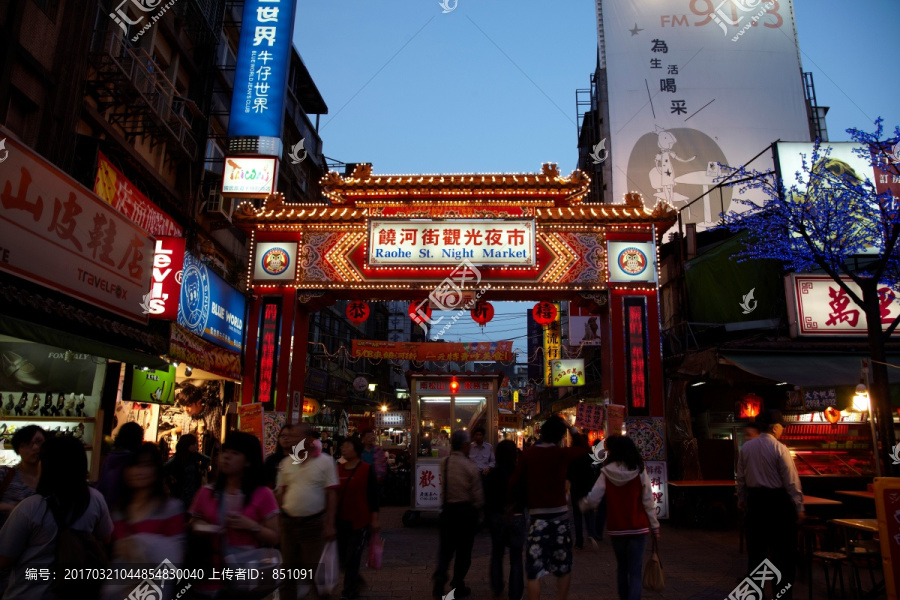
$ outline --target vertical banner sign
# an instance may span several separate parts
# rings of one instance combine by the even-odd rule
[[[442,475],[440,472],[441,463],[436,461],[425,463],[417,461],[416,468],[414,508],[439,508],[442,503]]]
[[[156,240],[154,253],[151,286],[150,290],[143,298],[144,311],[149,314],[151,319],[161,319],[173,321],[177,319],[182,280],[185,251],[185,238],[161,237]]]
[[[257,375],[257,400],[266,410],[274,410],[274,397],[276,378],[281,305],[277,300],[262,303],[262,322],[259,340]]]
[[[245,0],[243,10],[243,17],[236,62],[235,78],[228,132],[228,136],[262,136],[280,138],[282,132],[284,105],[291,54],[293,21],[296,4],[295,0]]]
[[[649,353],[646,322],[647,318],[645,298],[641,297],[626,297],[624,303],[626,368],[628,416],[649,416],[649,370],[648,357]]]
[[[669,517],[669,512],[667,492],[667,463],[664,461],[646,461],[645,466],[646,472],[650,478],[652,495],[658,519],[666,519]]]
[[[560,307],[559,303],[554,303],[556,315],[554,320],[544,326],[543,332],[544,350],[544,381],[545,385],[549,386],[553,385],[552,361],[561,359],[561,328]]]

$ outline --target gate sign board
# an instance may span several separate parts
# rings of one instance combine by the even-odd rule
[[[456,265],[466,258],[475,266],[490,265],[535,266],[534,220],[449,220],[423,221],[371,219],[369,223],[369,264],[375,266]]]
[[[297,242],[286,242],[282,243],[257,243],[254,251],[252,275],[254,282],[293,281],[297,270],[297,252],[298,246]]]

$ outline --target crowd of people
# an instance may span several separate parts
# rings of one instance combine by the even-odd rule
[[[305,423],[285,425],[278,437],[278,450],[264,461],[260,440],[251,434],[229,431],[214,464],[198,450],[195,436],[183,435],[172,458],[165,462],[157,444],[145,443],[139,424],[123,424],[94,486],[87,483],[88,462],[83,442],[71,437],[55,437],[34,425],[20,428],[11,439],[20,463],[0,470],[0,576],[5,598],[128,598],[136,581],[28,577],[27,570],[48,571],[60,565],[152,568],[162,564],[192,568],[218,569],[264,549],[278,548],[284,569],[316,569],[327,545],[334,540],[344,580],[334,590],[344,599],[356,598],[367,584],[359,571],[368,544],[380,532],[379,499],[387,469],[386,456],[371,430],[334,442]],[[556,416],[543,423],[540,438],[521,452],[509,439],[492,448],[481,429],[451,433],[449,454],[441,460],[442,499],[437,564],[433,577],[433,597],[444,598],[451,589],[459,600],[472,594],[466,583],[476,535],[484,525],[491,539],[489,579],[494,598],[540,598],[542,578],[554,575],[559,600],[567,598],[574,549],[595,548],[607,533],[617,561],[617,586],[620,600],[641,598],[643,561],[648,540],[660,537],[649,478],[637,447],[628,436],[611,436],[605,440],[606,460],[599,465],[584,435]],[[778,411],[769,411],[753,426],[757,435],[741,448],[736,477],[740,507],[746,509],[749,569],[769,557],[789,583],[793,581],[793,559],[786,551],[805,516],[799,478],[786,448],[777,441],[784,427]],[[188,592],[198,598],[260,598],[271,590],[246,590],[222,581],[197,581]],[[310,593],[310,583],[287,577],[279,587],[281,600],[294,600]],[[175,597],[169,589],[156,598]]]

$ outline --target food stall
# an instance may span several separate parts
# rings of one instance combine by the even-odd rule
[[[502,374],[492,373],[467,373],[413,372],[408,374],[411,392],[411,432],[410,447],[411,469],[413,476],[410,509],[403,516],[403,525],[410,526],[418,520],[422,512],[438,513],[442,503],[442,475],[440,467],[440,459],[448,455],[450,434],[457,429],[471,430],[479,423],[483,423],[486,431],[486,441],[495,446],[497,442],[497,395]]]

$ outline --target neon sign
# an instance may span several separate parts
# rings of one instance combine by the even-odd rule
[[[280,305],[274,301],[263,303],[262,309],[263,313],[259,346],[257,371],[258,375],[257,387],[258,393],[257,401],[263,404],[264,408],[271,410],[274,397],[277,357],[277,348],[279,335],[278,331],[280,319]]]
[[[648,351],[648,345],[646,331],[646,310],[644,299],[639,297],[625,298],[624,304],[626,355],[626,368],[628,411],[629,416],[649,416],[649,366],[647,361]]]

